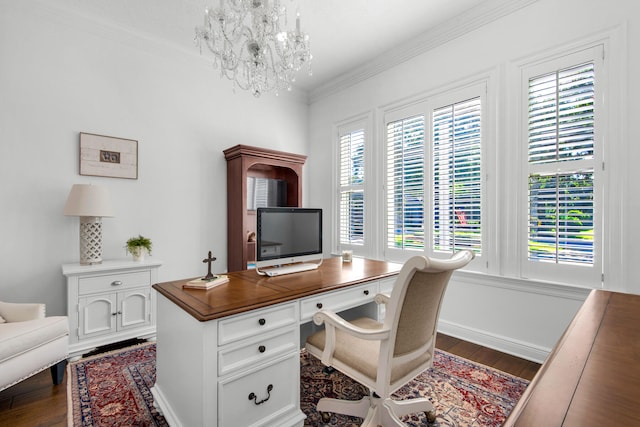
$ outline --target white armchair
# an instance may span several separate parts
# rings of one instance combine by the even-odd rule
[[[460,251],[447,260],[438,260],[420,256],[413,257],[405,263],[399,274],[390,297],[380,294],[374,299],[377,303],[386,305],[384,324],[368,318],[362,318],[349,322],[332,312],[320,311],[313,316],[315,324],[325,324],[325,329],[308,337],[306,344],[307,351],[321,360],[323,364],[333,367],[371,389],[370,395],[359,401],[349,401],[323,397],[317,405],[317,411],[327,413],[332,412],[356,416],[364,419],[362,426],[373,427],[404,426],[399,417],[412,413],[425,412],[429,418],[434,418],[433,405],[425,398],[396,401],[390,398],[391,394],[432,365],[439,313],[444,294],[453,270],[463,267],[475,257],[471,251]]]
[[[54,384],[60,384],[63,379],[68,354],[69,332],[67,316],[57,316],[45,317],[45,304],[25,303],[9,303],[0,301],[0,391],[9,387],[49,367],[51,368],[51,373]]]

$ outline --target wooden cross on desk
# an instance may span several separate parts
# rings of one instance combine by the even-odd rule
[[[205,259],[201,262],[206,263],[208,263],[208,271],[207,275],[203,278],[203,280],[208,281],[212,280],[216,277],[212,274],[211,270],[211,266],[212,262],[216,260],[216,257],[212,257],[212,253],[210,250],[208,253],[208,258]]]

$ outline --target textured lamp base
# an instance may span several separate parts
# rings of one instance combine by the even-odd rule
[[[102,217],[80,217],[80,265],[100,264],[102,261]]]

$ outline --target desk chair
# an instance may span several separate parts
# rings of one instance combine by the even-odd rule
[[[397,278],[391,295],[377,294],[375,302],[387,304],[384,324],[369,318],[359,318],[349,323],[333,312],[319,311],[312,318],[317,325],[325,324],[325,329],[308,337],[306,344],[307,351],[321,360],[324,365],[333,367],[369,388],[370,395],[356,402],[322,397],[317,406],[318,412],[332,412],[364,418],[363,426],[404,426],[399,418],[410,413],[425,412],[430,420],[435,420],[433,406],[428,399],[423,398],[394,401],[389,396],[424,371],[432,366],[439,313],[445,291],[453,270],[462,268],[475,257],[471,251],[459,251],[446,261],[419,256],[409,259],[402,268]]]

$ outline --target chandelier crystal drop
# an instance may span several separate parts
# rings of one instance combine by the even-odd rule
[[[300,14],[296,15],[295,29],[285,30],[287,23],[287,9],[277,0],[220,0],[218,7],[205,9],[203,26],[196,27],[194,40],[201,53],[203,44],[213,53],[213,65],[220,70],[220,76],[232,80],[234,84],[244,90],[249,90],[257,97],[266,92],[278,94],[280,90],[291,90],[297,72],[305,66],[311,76],[311,58],[309,36],[300,30]]]

